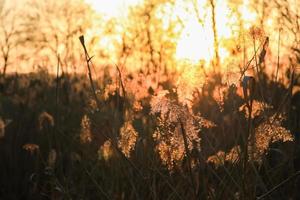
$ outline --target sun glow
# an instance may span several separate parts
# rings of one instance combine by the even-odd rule
[[[128,9],[128,7],[133,5],[137,3],[142,0],[86,0],[86,2],[90,4],[96,11],[106,16],[111,17],[120,17],[125,15]]]
[[[183,9],[179,2],[174,11],[178,13],[178,17],[184,18],[184,28],[177,44],[176,57],[180,60],[188,60],[195,63],[199,62],[201,60],[208,62],[214,58],[214,36],[212,28],[211,13],[206,1],[198,1],[198,5],[199,13],[207,13],[202,15],[201,14],[202,21],[201,25],[193,12],[188,13]],[[86,0],[96,11],[105,16],[118,18],[122,17],[125,18],[129,7],[141,2],[143,0],[110,0],[112,1],[104,0]],[[229,16],[231,11],[226,1],[220,0],[216,0],[216,21],[218,40],[221,45],[222,40],[230,38],[232,31],[228,25],[231,21]],[[246,23],[244,28],[249,28],[247,25],[254,21],[256,17],[247,9],[248,0],[245,0],[239,8],[239,11]],[[222,62],[229,54],[225,48],[219,45],[219,55]],[[184,1],[180,3],[186,4],[186,2]]]

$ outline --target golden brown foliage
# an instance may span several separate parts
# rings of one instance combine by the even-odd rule
[[[46,112],[43,112],[39,115],[38,120],[38,124],[39,130],[42,130],[46,128],[47,127],[53,127],[54,125],[54,118],[50,114]]]
[[[255,130],[255,147],[250,148],[248,148],[253,150],[249,153],[251,154],[252,152],[253,159],[256,161],[261,161],[261,160],[263,156],[268,150],[270,144],[278,141],[285,142],[289,141],[293,141],[294,139],[290,131],[285,128],[281,126],[282,121],[284,118],[280,116],[277,119],[274,115],[258,126]]]
[[[157,95],[152,97],[151,104],[151,114],[155,115],[159,113],[158,120],[158,126],[156,130],[153,135],[154,140],[156,141],[157,145],[156,147],[162,161],[169,169],[173,169],[175,167],[179,165],[186,153],[182,129],[183,128],[186,134],[188,141],[188,149],[190,150],[195,149],[199,151],[200,149],[200,143],[201,139],[199,134],[202,127],[212,127],[213,123],[209,121],[204,119],[200,116],[195,115],[185,106],[183,106],[167,98],[168,91],[160,91]]]
[[[86,115],[85,114],[82,118],[81,122],[81,126],[80,139],[82,143],[90,143],[92,140],[91,125],[89,117]]]
[[[265,103],[255,100],[252,102],[252,107],[251,118],[253,118],[260,115],[265,111],[272,108],[273,107]],[[241,111],[245,113],[245,117],[248,118],[249,118],[249,109],[248,109],[246,104],[243,104],[243,105],[239,107],[239,111]]]
[[[122,127],[121,127],[120,131],[120,135],[118,143],[119,148],[120,148],[125,155],[126,157],[130,157],[130,154],[131,152],[134,148],[138,135],[138,134],[134,128],[131,121],[126,121]]]
[[[29,154],[34,154],[32,153],[40,151],[39,150],[39,145],[30,143],[25,144],[23,145],[23,149],[29,152],[31,153]]]
[[[104,143],[99,149],[97,153],[98,153],[98,158],[101,159],[108,160],[113,154],[113,152],[111,140],[108,140],[104,142]]]

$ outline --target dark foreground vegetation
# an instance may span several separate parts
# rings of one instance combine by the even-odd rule
[[[272,81],[262,73],[260,81],[253,90],[251,83],[243,87],[245,96],[239,94],[240,86],[222,84],[218,75],[214,75],[199,91],[194,93],[190,109],[180,103],[177,92],[171,82],[159,82],[161,92],[155,92],[151,86],[148,88],[139,83],[134,88],[142,87],[145,93],[140,99],[136,100],[137,93],[129,86],[133,75],[121,79],[113,89],[106,89],[114,84],[111,77],[105,77],[100,81],[93,83],[97,87],[95,96],[87,78],[80,75],[63,75],[56,77],[43,72],[23,75],[11,75],[1,78],[0,89],[1,136],[0,141],[0,199],[223,199],[300,199],[300,175],[299,139],[300,127],[300,93],[291,91],[300,84],[298,75],[293,73],[293,79],[288,86]]]

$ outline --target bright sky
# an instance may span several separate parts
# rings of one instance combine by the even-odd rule
[[[125,15],[127,10],[128,6],[136,4],[136,3],[141,0],[87,0],[85,1],[92,5],[93,8],[97,11],[107,16],[112,17],[122,16]]]
[[[205,22],[204,26],[200,26],[195,17],[191,17],[185,24],[185,28],[178,43],[177,50],[176,54],[178,59],[188,59],[197,62],[200,58],[209,61],[213,56],[213,33],[211,27],[211,22],[209,16]],[[96,11],[109,17],[122,17],[126,16],[127,8],[131,5],[133,5],[142,0],[86,0]],[[228,20],[228,15],[230,11],[226,4],[226,0],[217,0],[217,4],[216,11],[217,15],[216,17],[218,34],[219,38],[224,38],[229,37],[231,33],[229,27],[227,26]],[[249,19],[253,18],[248,10],[246,6],[244,6],[242,11],[244,19]],[[220,55],[221,59],[225,57],[226,53],[225,49],[220,48]],[[204,4],[199,6],[199,9],[204,6],[205,1],[198,0],[199,4]],[[180,16],[182,11],[178,10]],[[204,10],[200,10],[200,12],[204,13]]]

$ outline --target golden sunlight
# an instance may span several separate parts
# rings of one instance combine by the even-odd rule
[[[300,199],[300,49],[300,0],[68,0],[0,0],[0,199],[170,199],[251,199]]]
[[[90,4],[93,8],[94,9],[101,14],[105,15],[109,17],[120,17],[125,15],[128,8],[128,7],[133,5],[140,1],[141,0],[86,0],[86,2]]]
[[[177,42],[176,58],[180,60],[188,60],[191,62],[196,63],[202,60],[209,63],[214,57],[214,41],[211,18],[211,14],[203,15],[203,21],[199,23],[198,19],[193,14],[184,12],[181,7],[180,3],[175,8],[174,12],[178,13],[178,17],[188,19],[184,21],[184,27],[179,39]],[[98,13],[110,18],[126,18],[127,12],[130,6],[133,6],[143,1],[140,0],[113,0],[109,1],[105,0],[86,0]],[[228,5],[227,1],[222,1],[218,0],[216,7],[216,20],[217,32],[220,43],[225,39],[231,38],[231,30],[228,25],[230,22],[230,14],[231,10]],[[247,7],[249,1],[245,0],[238,10],[242,13],[242,17],[245,22],[246,27],[249,27],[252,22],[257,18]],[[219,55],[222,62],[229,54],[225,47],[219,46]],[[205,1],[198,1],[198,8],[200,13],[204,13],[207,8]]]

